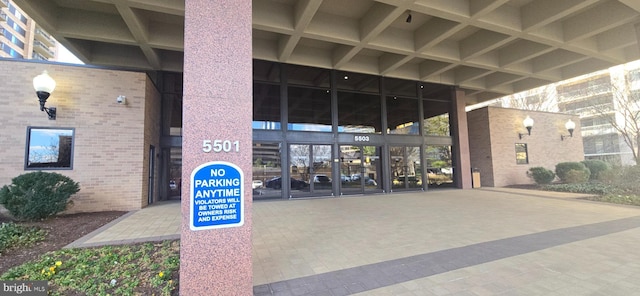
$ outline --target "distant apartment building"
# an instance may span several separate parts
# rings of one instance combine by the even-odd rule
[[[556,87],[559,98],[559,108],[560,112],[579,115],[581,119],[582,133],[584,144],[585,159],[601,159],[612,163],[626,165],[636,164],[630,147],[625,141],[625,135],[618,132],[610,122],[615,122],[617,126],[630,126],[626,133],[632,137],[626,141],[634,141],[637,137],[637,128],[630,127],[640,123],[637,119],[630,119],[628,115],[640,111],[638,100],[640,96],[640,62],[611,68],[606,71],[601,71],[580,79],[560,84]]]
[[[18,7],[13,4],[11,0],[0,0],[0,57],[9,58],[47,60],[55,60],[57,52],[55,39],[42,29]]]
[[[580,116],[581,134],[583,141],[585,159],[597,159],[620,165],[636,165],[632,152],[624,137],[611,123],[612,121],[621,126],[632,124],[640,124],[637,120],[631,120],[623,115],[640,111],[640,61],[614,67],[601,71],[502,98],[489,105],[529,110],[558,112]],[[632,128],[630,141],[637,137]]]

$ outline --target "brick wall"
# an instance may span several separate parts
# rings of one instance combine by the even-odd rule
[[[489,131],[488,108],[483,108],[467,113],[468,122],[473,123],[468,125],[469,133],[470,157],[471,165],[473,169],[479,169],[481,174],[481,186],[493,186],[494,182],[493,177],[493,169],[491,143],[491,138],[487,136],[487,132],[483,131]]]
[[[73,196],[74,206],[67,212],[78,212],[112,210],[136,210],[147,204],[148,156],[149,145],[157,145],[159,129],[157,125],[159,113],[159,97],[145,73],[99,69],[88,67],[38,63],[13,60],[0,60],[0,106],[0,182],[0,186],[11,183],[11,178],[27,172],[24,168],[27,126],[75,128],[73,170],[52,170],[70,177],[80,183],[81,190]],[[32,79],[46,69],[58,84],[45,105],[57,108],[57,120],[48,120],[47,115],[39,110],[38,100],[32,85]],[[124,95],[128,98],[126,104],[115,103],[118,95]]]
[[[471,160],[472,167],[480,169],[482,186],[497,187],[518,184],[533,184],[533,180],[527,177],[526,173],[529,168],[541,166],[551,170],[555,170],[555,165],[560,162],[584,160],[583,146],[580,134],[579,120],[578,116],[556,113],[510,109],[493,107],[486,107],[468,112],[468,120],[475,123],[469,125],[469,133]],[[529,164],[516,164],[515,143],[522,143],[527,144]],[[568,118],[576,122],[576,129],[573,133],[574,137],[561,141],[561,135],[569,135],[564,126]],[[522,122],[528,115],[533,119],[534,123],[531,135],[525,135],[521,140],[517,133],[527,134]]]

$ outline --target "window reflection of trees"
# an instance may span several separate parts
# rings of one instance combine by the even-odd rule
[[[26,162],[26,168],[72,168],[72,162],[73,129],[60,129],[38,128],[28,128],[28,154]]]
[[[294,145],[290,145],[290,155],[291,177],[309,182],[311,178],[311,173],[321,173],[330,175],[331,171],[331,146],[327,145]],[[313,161],[311,161],[311,147],[313,147]]]
[[[428,145],[425,150],[426,160],[427,178],[429,186],[439,186],[445,184],[453,184],[453,178],[452,147],[448,145]]]
[[[302,180],[308,181],[309,179],[310,145],[290,145],[290,159],[291,173],[291,177]]]
[[[424,135],[445,136],[450,136],[450,128],[449,113],[427,118],[424,121]]]
[[[420,148],[416,146],[410,146],[406,147],[390,147],[392,173],[394,177],[405,176],[414,176],[419,175],[420,157]],[[406,160],[405,157],[405,152],[406,154]]]

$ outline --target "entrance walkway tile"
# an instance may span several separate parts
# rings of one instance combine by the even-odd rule
[[[263,255],[270,248],[288,251],[270,253],[268,260],[254,256],[255,295],[275,295],[272,286],[286,286],[293,282],[300,295],[455,295],[581,295],[611,292],[615,295],[628,295],[629,288],[640,289],[640,282],[634,280],[640,272],[637,256],[628,256],[640,241],[640,209],[636,208],[583,201],[562,197],[541,198],[537,196],[484,190],[458,190],[454,191],[386,195],[254,204],[254,243]],[[302,247],[318,256],[301,257],[312,265],[326,267],[329,271],[304,270],[297,278],[284,273],[262,274],[266,270],[287,270],[282,264],[292,264],[287,258]],[[279,233],[276,241],[269,238],[273,232]]]

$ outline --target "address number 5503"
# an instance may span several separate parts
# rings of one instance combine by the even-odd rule
[[[203,140],[203,146],[202,148],[205,153],[214,152],[218,153],[221,152],[239,152],[239,141],[221,140]]]

